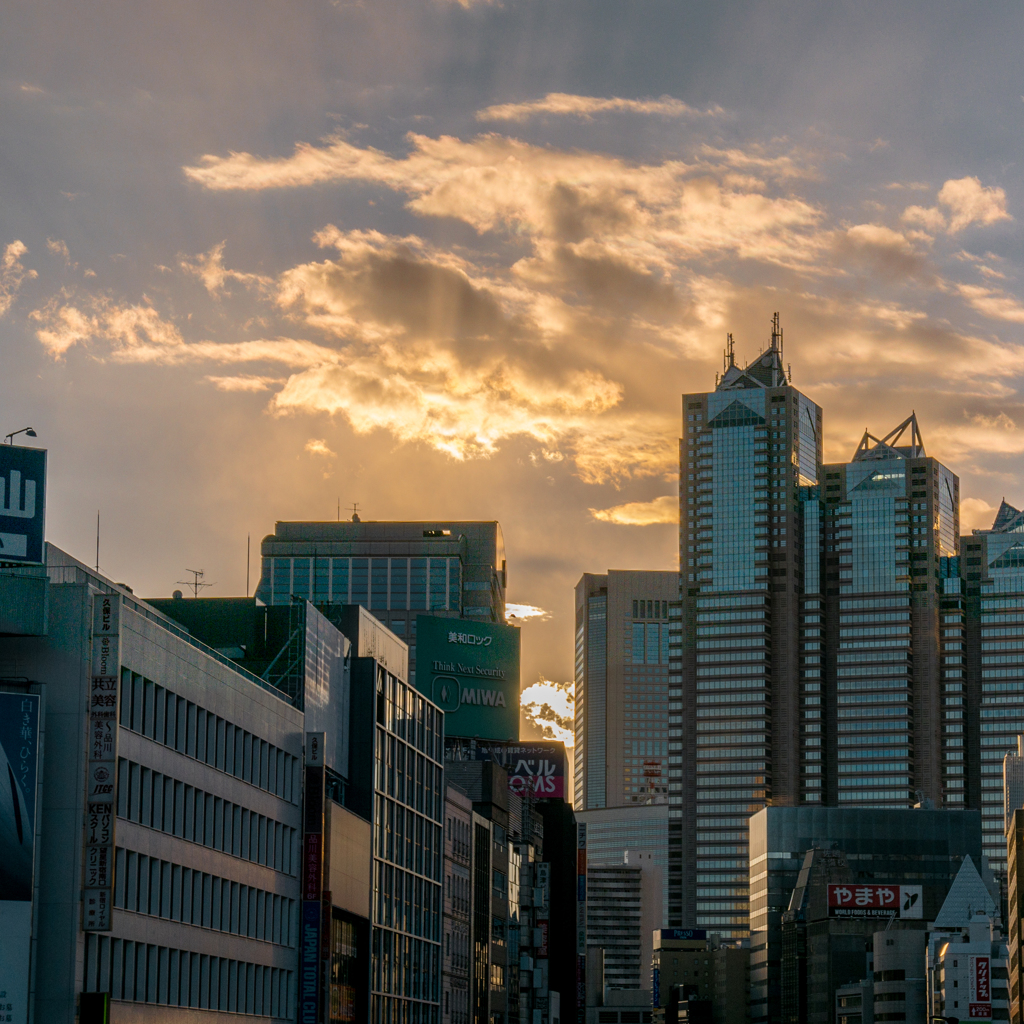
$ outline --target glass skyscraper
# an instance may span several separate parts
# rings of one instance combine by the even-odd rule
[[[965,718],[969,738],[966,789],[971,806],[981,806],[984,850],[997,876],[1005,880],[1006,854],[1002,768],[1004,754],[1017,751],[1017,734],[1024,732],[1024,514],[1003,500],[990,530],[977,530],[963,538],[961,567],[966,593],[966,617],[963,655],[967,668]]]
[[[782,335],[775,318],[770,347],[742,370],[731,357],[714,393],[683,395],[683,433],[680,456],[680,644],[671,651],[669,742],[684,752],[679,790],[669,792],[669,924],[710,929],[729,939],[748,935],[748,818],[768,802],[790,804],[821,798],[819,777],[805,768],[821,764],[820,708],[805,704],[800,689],[799,634],[803,612],[820,619],[820,600],[805,609],[804,496],[819,483],[821,460],[821,409],[791,385],[783,364]],[[810,581],[816,595],[820,588],[816,577]]]
[[[965,741],[966,681],[962,645],[967,602],[959,572],[959,480],[927,454],[913,415],[881,439],[866,432],[849,464],[822,465],[822,416],[820,408],[792,387],[783,367],[781,335],[776,320],[770,348],[743,370],[730,361],[714,393],[684,395],[680,506],[681,646],[674,652],[669,684],[682,696],[682,721],[669,738],[685,751],[682,792],[670,794],[670,924],[705,928],[732,939],[751,937],[753,986],[761,969],[759,940],[767,907],[747,903],[756,866],[748,866],[748,816],[764,806],[906,807],[925,800],[944,807],[969,807],[965,783],[969,741]],[[992,769],[1001,774],[1002,745]]]

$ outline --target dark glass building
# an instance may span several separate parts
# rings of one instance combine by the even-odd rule
[[[772,806],[764,809],[751,819],[749,883],[752,912],[750,1021],[782,1021],[783,915],[798,884],[805,855],[812,847],[834,848],[845,854],[845,864],[853,882],[923,885],[923,920],[934,919],[966,856],[982,865],[980,812],[912,808],[887,809]]]
[[[324,522],[277,522],[274,534],[263,538],[261,573],[255,596],[266,605],[288,605],[294,598],[308,600],[320,609],[353,603],[364,607],[410,646],[410,680],[414,681],[416,658],[416,615],[426,614],[487,622],[505,623],[506,557],[502,531],[498,522],[362,522],[355,516],[352,521]]]

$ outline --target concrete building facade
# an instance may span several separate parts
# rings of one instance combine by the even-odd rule
[[[73,1023],[80,992],[109,992],[112,1020],[168,1019],[191,1010],[250,1015],[258,1019],[293,1019],[296,1005],[303,716],[286,695],[188,635],[179,625],[50,544],[45,570],[3,570],[5,598],[17,600],[26,580],[45,594],[40,630],[0,638],[0,671],[4,688],[43,694],[45,737],[37,876],[33,1021]],[[116,821],[110,823],[112,882],[109,920],[83,921],[83,882],[87,858],[97,836],[89,823],[86,780],[90,759],[90,713],[96,708],[92,684],[97,610],[102,603],[116,629],[116,653],[109,664],[114,728]]]

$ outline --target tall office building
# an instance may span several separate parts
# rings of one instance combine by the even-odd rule
[[[1024,514],[1003,500],[990,530],[977,530],[962,539],[961,571],[966,591],[965,648],[967,690],[965,711],[968,736],[967,794],[970,805],[981,807],[984,849],[997,876],[1006,879],[1005,814],[1012,816],[1013,807],[1004,807],[1002,789],[1002,761],[1007,752],[1017,753],[1017,734],[1024,731],[1024,535]]]
[[[964,705],[966,695],[962,648],[965,598],[957,564],[959,484],[954,474],[926,454],[914,415],[880,439],[867,431],[849,463],[822,466],[822,410],[793,388],[783,370],[781,335],[776,319],[770,348],[741,372],[731,358],[714,393],[684,396],[680,508],[683,714],[682,747],[689,752],[681,795],[670,794],[670,855],[691,866],[678,886],[670,870],[670,924],[695,925],[736,938],[764,931],[763,906],[746,913],[747,816],[765,804],[906,807],[923,800],[949,807],[966,807]]]
[[[959,481],[953,473],[927,454],[913,414],[881,440],[866,432],[850,464],[825,465],[823,502],[809,497],[805,504],[805,546],[824,545],[824,579],[811,570],[805,576],[802,688],[804,704],[811,704],[811,694],[822,693],[827,761],[819,768],[824,802],[841,806],[905,807],[914,795],[938,805],[963,806],[963,670],[959,646],[962,618],[960,579],[949,575],[948,559],[956,557],[959,534]],[[815,607],[824,607],[824,630],[810,627]],[[939,652],[940,615],[947,648],[951,653]],[[811,790],[811,764],[806,763],[804,788]],[[812,650],[823,650],[824,675]],[[822,524],[816,535],[811,531],[819,509]],[[818,575],[817,599],[809,583]]]
[[[261,575],[255,595],[267,605],[288,604],[294,597],[308,600],[316,606],[360,604],[410,645],[410,679],[415,677],[416,653],[415,616],[424,614],[500,623],[505,622],[506,558],[502,532],[498,522],[361,522],[356,515],[352,521],[324,522],[277,522],[274,534],[263,538]]]
[[[681,790],[669,794],[669,925],[703,927],[730,939],[746,936],[748,926],[747,819],[770,799],[774,804],[798,804],[808,791],[806,765],[820,763],[820,710],[813,721],[800,692],[799,638],[805,581],[802,494],[818,483],[822,457],[822,416],[820,408],[791,385],[783,364],[782,333],[775,318],[770,347],[742,370],[735,364],[730,345],[725,371],[714,392],[682,396],[683,428],[680,456],[680,580],[682,643],[669,699],[681,698],[682,713],[670,717],[669,742],[685,751]],[[812,562],[818,563],[817,537],[811,532]],[[820,600],[814,600],[813,617],[820,618]],[[811,593],[821,591],[816,578]]]
[[[678,575],[674,572],[612,570],[603,575],[585,574],[576,586],[574,806],[577,811],[667,803],[673,775],[678,786],[682,758],[679,752],[670,755],[669,734],[670,709],[669,678],[670,606],[678,600]]]

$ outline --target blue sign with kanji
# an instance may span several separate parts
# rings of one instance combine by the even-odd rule
[[[46,450],[3,444],[0,448],[0,562],[43,563],[46,468]]]

